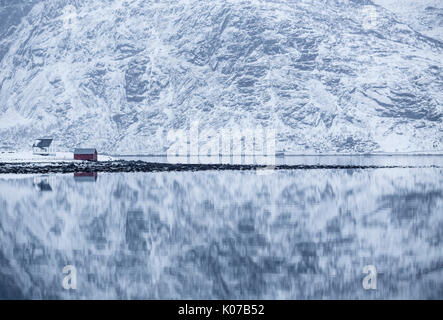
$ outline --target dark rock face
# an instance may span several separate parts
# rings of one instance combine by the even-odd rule
[[[165,134],[172,129],[186,129],[192,121],[199,120],[201,128],[218,130],[236,125],[246,129],[258,126],[276,129],[277,150],[289,152],[347,152],[441,150],[443,117],[442,102],[443,82],[441,64],[443,45],[439,38],[422,32],[424,24],[435,25],[441,8],[430,6],[423,9],[426,17],[416,29],[403,18],[370,1],[248,1],[237,2],[197,1],[192,2],[132,0],[126,2],[110,1],[105,4],[93,1],[73,2],[49,0],[45,1],[0,1],[0,30],[0,133],[4,141],[25,149],[35,136],[51,134],[66,148],[72,148],[81,141],[99,146],[102,151],[162,154],[169,145]],[[375,12],[375,24],[366,25],[368,12]],[[202,138],[200,146],[208,142]]]

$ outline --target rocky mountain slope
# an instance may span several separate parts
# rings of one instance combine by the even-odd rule
[[[275,129],[277,150],[290,153],[325,152],[417,151],[442,150],[443,91],[442,66],[443,42],[436,32],[425,33],[426,24],[433,30],[442,23],[441,2],[433,1],[427,12],[428,20],[420,20],[420,27],[408,16],[389,8],[388,1],[306,1],[277,0],[273,1],[165,1],[130,0],[82,1],[51,0],[43,1],[3,1],[0,7],[2,17],[14,11],[15,19],[3,20],[0,42],[0,134],[2,142],[27,150],[35,137],[51,135],[56,138],[60,149],[68,149],[81,145],[90,145],[111,153],[166,153],[171,142],[166,139],[168,131],[187,128],[192,121],[199,120],[201,128],[221,129],[237,126],[248,129],[262,127]]]

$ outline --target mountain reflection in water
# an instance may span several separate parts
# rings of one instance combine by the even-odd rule
[[[416,169],[332,170],[308,170],[280,171],[265,175],[249,172],[181,172],[101,174],[52,175],[41,179],[34,176],[0,176],[0,298],[93,299],[308,299],[443,298],[443,177],[441,168]],[[364,265],[374,265],[378,273],[376,290],[365,290],[362,286]],[[68,264],[77,268],[77,290],[66,290],[62,287],[63,269]],[[49,185],[53,192],[40,192]],[[95,183],[76,183],[80,180],[87,180]]]

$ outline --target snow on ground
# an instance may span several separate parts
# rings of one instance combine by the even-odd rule
[[[16,152],[0,151],[0,162],[37,162],[41,162],[45,163],[50,162],[76,162],[80,160],[74,160],[73,152],[57,152],[53,155],[47,156],[35,155],[31,152]],[[110,156],[104,155],[100,155],[99,153],[98,157],[98,161],[110,161],[114,159]]]

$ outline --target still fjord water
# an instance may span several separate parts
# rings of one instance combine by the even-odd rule
[[[306,170],[278,171],[267,174],[233,171],[34,175],[0,175],[0,298],[53,299],[289,299],[356,299],[443,298],[443,168],[437,167],[355,170]],[[377,272],[377,290],[365,290],[362,285],[365,265],[375,265]],[[77,290],[65,290],[62,285],[65,265],[75,266],[77,273]]]

